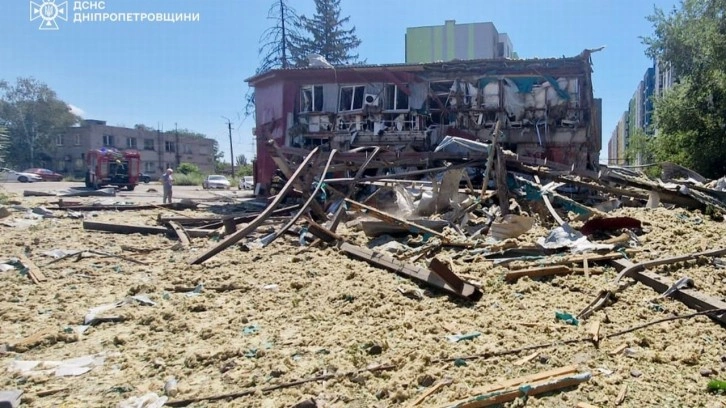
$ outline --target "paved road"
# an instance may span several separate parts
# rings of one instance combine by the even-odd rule
[[[197,201],[227,201],[230,199],[248,199],[253,197],[252,190],[239,190],[235,188],[228,190],[204,190],[199,186],[174,186],[173,191],[173,200],[177,201],[185,198]],[[84,187],[83,182],[42,182],[32,183],[0,182],[0,192],[5,192],[22,196],[24,191],[28,190],[44,192],[53,192],[68,189],[74,187]],[[160,182],[149,182],[151,183],[138,185],[134,191],[118,190],[115,197],[125,200],[137,203],[161,203],[163,196],[163,190]],[[102,197],[90,197],[83,200],[97,200]]]

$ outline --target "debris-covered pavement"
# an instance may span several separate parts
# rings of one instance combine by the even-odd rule
[[[287,164],[284,184],[268,201],[212,205],[186,202],[173,206],[92,206],[89,196],[61,205],[50,197],[27,196],[0,208],[0,279],[6,294],[0,300],[0,370],[4,370],[0,389],[22,391],[21,401],[29,406],[182,406],[297,407],[489,406],[501,403],[532,406],[720,406],[725,397],[708,391],[709,381],[726,379],[724,316],[726,288],[723,182],[680,176],[686,171],[670,165],[658,181],[631,169],[578,170],[517,156],[496,145],[449,139],[470,153],[418,153],[436,166],[397,174],[364,175],[365,168],[383,168],[390,155],[383,147],[359,152],[301,151],[277,155]]]

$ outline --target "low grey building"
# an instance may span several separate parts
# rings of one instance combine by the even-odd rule
[[[129,128],[107,125],[105,121],[97,120],[83,120],[80,126],[69,128],[67,132],[56,137],[53,164],[54,170],[64,174],[73,175],[77,177],[84,177],[86,169],[85,155],[89,150],[104,147],[112,147],[120,150],[131,149],[139,150],[141,157],[141,171],[154,177],[161,177],[165,168],[175,168],[181,163],[190,163],[198,166],[202,173],[210,173],[214,171],[214,140],[208,138],[150,130],[141,128]]]

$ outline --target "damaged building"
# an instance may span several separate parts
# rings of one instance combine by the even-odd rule
[[[593,98],[591,51],[585,50],[579,56],[546,59],[508,60],[474,60],[413,64],[362,65],[295,69],[274,69],[247,79],[248,84],[255,88],[257,157],[255,172],[256,181],[266,192],[277,166],[268,149],[269,139],[280,146],[309,150],[315,147],[325,150],[345,151],[368,146],[379,146],[394,152],[431,152],[446,135],[487,142],[496,123],[500,122],[500,145],[522,156],[549,160],[583,169],[596,167],[601,147],[601,100]]]

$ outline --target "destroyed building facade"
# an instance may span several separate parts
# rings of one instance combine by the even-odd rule
[[[488,140],[497,121],[501,122],[502,146],[522,156],[549,160],[583,169],[596,167],[601,147],[601,100],[593,98],[590,51],[586,50],[576,57],[518,60],[474,60],[416,64],[357,65],[329,68],[277,69],[259,74],[246,80],[255,90],[257,156],[255,179],[266,191],[277,167],[268,149],[268,140],[274,140],[278,146],[308,150],[319,146],[323,150],[337,149],[344,151],[367,146],[378,146],[401,152],[431,152],[446,135],[482,141]],[[393,162],[390,171],[397,171]]]

